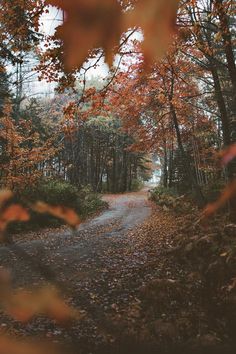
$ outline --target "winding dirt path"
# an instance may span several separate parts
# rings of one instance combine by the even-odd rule
[[[75,326],[69,330],[59,328],[48,319],[36,319],[24,326],[11,320],[1,313],[1,321],[9,326],[9,332],[13,331],[21,336],[51,337],[55,339],[76,343],[80,346],[82,352],[88,353],[91,348],[101,347],[102,343],[113,342],[109,317],[111,312],[115,314],[119,306],[126,308],[131,302],[135,301],[135,291],[142,283],[142,277],[134,277],[136,267],[140,267],[139,260],[133,259],[132,264],[126,250],[131,249],[126,235],[133,230],[151,215],[152,206],[148,199],[147,190],[140,191],[142,192],[103,196],[105,200],[109,202],[109,209],[93,219],[81,224],[73,235],[69,230],[34,233],[25,236],[20,240],[15,239],[16,247],[30,255],[33,259],[49,269],[54,275],[47,274],[46,282],[55,275],[56,279],[64,288],[66,295],[69,291],[70,304],[82,310],[86,313],[84,320],[75,324]],[[8,268],[12,271],[14,287],[45,284],[45,277],[26,260],[23,254],[15,250],[15,246],[0,246],[0,266]]]
[[[81,224],[73,235],[70,230],[54,231],[45,232],[44,230],[36,233],[33,232],[20,237],[20,241],[18,241],[16,236],[14,241],[25,251],[30,253],[33,256],[40,259],[45,258],[45,262],[49,264],[48,260],[52,259],[52,267],[61,268],[76,268],[78,264],[86,259],[87,262],[92,264],[96,253],[100,253],[104,251],[119,239],[124,238],[126,233],[141,223],[151,215],[151,206],[147,196],[147,190],[145,189],[139,192],[111,195],[106,195],[102,198],[109,203],[109,208],[96,217]],[[18,259],[13,253],[10,246],[0,246],[0,266],[10,266],[13,270],[14,277],[16,281],[21,283],[21,277],[23,271],[24,273],[24,281],[27,280],[24,260]]]
[[[175,249],[176,232],[186,216],[180,216],[176,220],[176,215],[162,210],[148,202],[147,189],[137,193],[104,196],[110,207],[100,215],[84,223],[72,234],[68,229],[50,230],[25,235],[19,239],[15,237],[16,245],[0,247],[0,265],[11,270],[13,277],[13,286],[26,288],[36,285],[40,286],[50,281],[59,287],[67,302],[82,313],[81,319],[74,321],[70,327],[61,327],[47,317],[38,316],[26,325],[13,320],[4,313],[0,311],[0,334],[12,334],[22,339],[26,337],[43,340],[48,339],[59,344],[62,349],[59,353],[78,354],[174,354],[179,353],[183,354],[236,353],[235,341],[226,336],[226,331],[222,324],[221,314],[212,320],[212,311],[205,300],[205,291],[201,282],[192,276],[197,272],[171,252]],[[27,255],[31,255],[27,262]]]

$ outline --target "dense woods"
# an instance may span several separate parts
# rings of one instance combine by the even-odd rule
[[[231,332],[235,325],[235,281],[236,247],[234,238],[236,227],[236,68],[235,60],[236,10],[234,0],[69,0],[0,0],[0,241],[27,264],[28,268],[41,274],[50,285],[24,292],[11,290],[10,278],[3,261],[0,265],[0,299],[7,314],[22,322],[30,320],[37,314],[43,314],[61,323],[71,319],[76,320],[90,315],[101,299],[106,283],[102,277],[101,293],[85,284],[85,288],[92,300],[92,306],[88,305],[83,294],[81,303],[87,310],[80,313],[60,299],[57,289],[73,298],[65,289],[71,286],[63,283],[68,274],[57,280],[57,274],[39,257],[33,256],[15,243],[12,234],[48,227],[56,228],[53,239],[62,232],[61,224],[69,224],[73,242],[85,242],[85,259],[89,253],[89,241],[93,246],[92,262],[96,260],[99,274],[107,273],[107,257],[97,255],[105,249],[118,271],[109,281],[113,288],[119,287],[117,297],[129,290],[123,290],[123,268],[126,261],[141,258],[134,299],[128,308],[123,307],[129,297],[122,299],[118,306],[113,297],[111,305],[113,313],[107,315],[126,345],[129,341],[117,324],[126,312],[127,316],[123,324],[129,336],[150,343],[160,343],[166,354],[168,341],[197,340],[204,339],[200,346],[224,343],[235,349],[235,342]],[[101,239],[89,239],[93,232],[93,226],[82,232],[80,241],[77,233],[80,222],[110,207],[109,211],[118,209],[119,220],[115,219],[97,227],[99,235],[119,236],[112,246],[100,245]],[[120,224],[125,208],[136,209],[136,219],[146,215],[146,208],[152,208],[152,213],[146,224],[122,241],[127,225]],[[0,331],[0,354],[43,353],[45,348],[36,349],[28,343],[18,348],[15,342]],[[143,199],[143,186],[149,186],[151,180],[156,182],[149,194],[152,204]],[[63,253],[57,252],[71,270],[76,258],[71,247],[72,263],[68,265]],[[109,308],[105,304],[103,310],[92,313],[102,318],[104,328],[109,327],[101,314]],[[81,353],[93,353],[85,339]],[[42,238],[50,249],[51,245],[46,230]],[[113,350],[113,335],[109,334],[107,341]],[[81,281],[88,276],[87,267]],[[121,260],[116,258],[121,248]],[[171,321],[177,327],[172,332]],[[130,272],[134,278],[135,265]],[[33,234],[32,239],[38,239],[38,234]],[[158,174],[158,183],[153,178]],[[155,316],[162,316],[157,322]],[[53,258],[56,265],[59,259]]]
[[[91,118],[79,126],[74,120],[60,120],[60,116],[54,109],[62,109],[57,101],[52,101],[39,102],[32,100],[20,111],[24,118],[15,122],[12,104],[5,105],[2,111],[1,126],[1,155],[2,159],[1,170],[1,186],[10,188],[14,190],[22,190],[25,186],[34,185],[44,179],[57,179],[67,181],[80,188],[89,184],[95,192],[121,192],[134,190],[142,186],[143,180],[147,180],[150,176],[151,166],[151,160],[142,152],[129,151],[133,142],[133,138],[121,130],[121,124],[118,118],[101,117]],[[53,125],[49,120],[44,118],[45,110],[41,108],[43,104],[48,107],[52,103],[54,108],[50,108],[50,114],[54,115]],[[69,98],[64,96],[65,101]]]
[[[1,166],[2,186],[7,185],[4,180],[9,174],[8,167],[12,161],[11,173],[15,173],[15,179],[26,174],[35,175],[59,177],[79,186],[90,184],[94,191],[108,190],[114,192],[132,190],[132,179],[135,183],[146,174],[148,162],[147,154],[156,152],[162,167],[162,182],[165,187],[175,188],[179,192],[187,190],[196,197],[201,206],[226,183],[227,179],[232,179],[235,173],[235,163],[230,163],[226,169],[221,171],[216,161],[215,152],[235,142],[235,81],[234,40],[235,10],[232,1],[196,1],[184,1],[180,3],[177,20],[177,33],[165,56],[156,63],[151,65],[147,71],[143,71],[142,41],[132,38],[132,31],[121,43],[118,49],[119,59],[118,66],[103,83],[86,85],[86,72],[95,64],[88,62],[88,67],[80,69],[80,60],[70,72],[63,70],[63,59],[61,55],[62,42],[57,38],[62,33],[58,30],[55,35],[44,38],[39,34],[39,20],[43,10],[44,2],[38,2],[36,8],[31,1],[26,4],[19,2],[9,10],[9,17],[2,18],[1,81],[1,105],[2,127],[12,124],[12,129],[16,134],[5,132],[5,143],[3,129],[1,136],[2,143],[1,150],[6,163]],[[24,89],[24,78],[28,76],[23,69],[29,61],[28,53],[35,58],[41,77],[58,82],[58,93],[56,99],[34,99],[35,110],[28,111],[33,104]],[[32,141],[29,144],[29,137],[20,134],[22,124],[28,124]],[[23,151],[15,151],[20,148],[25,150],[25,156],[31,154],[31,163],[28,157],[24,159],[26,166],[15,157],[19,155],[23,156]],[[90,58],[102,56],[102,51],[90,51]],[[7,152],[12,144],[11,140],[18,139],[17,148]],[[145,61],[151,45],[146,38]],[[64,10],[69,14],[64,26],[70,23],[70,6]],[[44,39],[45,47],[38,47],[35,53],[35,45]],[[80,85],[77,75],[78,69],[84,77]],[[9,76],[6,71],[11,63],[14,69]],[[7,1],[1,6],[6,8],[10,6]],[[65,42],[68,47],[71,39],[65,38]],[[53,5],[61,6],[60,2],[54,1]],[[83,55],[74,51],[74,57]],[[17,164],[21,166],[17,172]],[[20,30],[16,32],[17,24]],[[73,52],[67,55],[73,56]]]

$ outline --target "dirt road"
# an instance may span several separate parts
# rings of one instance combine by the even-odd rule
[[[140,192],[105,196],[104,199],[109,202],[109,209],[93,219],[81,224],[77,231],[72,234],[69,230],[44,232],[26,235],[20,241],[15,239],[17,247],[31,255],[35,261],[40,263],[43,267],[49,267],[51,274],[47,274],[46,278],[56,277],[56,282],[60,282],[70,296],[70,303],[86,313],[84,320],[75,324],[69,331],[59,328],[47,319],[35,320],[24,326],[15,322],[11,322],[3,313],[1,317],[3,322],[9,324],[10,328],[20,335],[36,335],[43,338],[48,337],[60,340],[76,341],[84,353],[93,348],[98,347],[113,340],[109,317],[111,313],[116,313],[117,309],[123,306],[127,307],[130,302],[135,301],[135,291],[142,284],[143,278],[134,276],[136,267],[143,263],[143,256],[134,258],[131,264],[127,251],[130,247],[126,238],[127,233],[145,220],[151,213],[151,206],[147,198],[147,190]],[[13,246],[0,246],[0,265],[10,269],[13,275],[13,282],[15,286],[29,286],[44,283],[45,279],[43,272],[26,260]]]
[[[10,269],[13,274],[13,286],[26,288],[51,282],[57,285],[68,304],[80,311],[81,318],[68,327],[61,327],[47,317],[39,316],[26,324],[15,321],[0,311],[0,334],[12,334],[22,339],[27,337],[59,343],[60,347],[67,346],[61,353],[76,354],[177,354],[208,354],[235,353],[234,326],[232,321],[232,339],[226,335],[229,331],[225,321],[224,311],[218,311],[219,307],[208,307],[212,302],[211,292],[207,298],[204,282],[198,280],[195,268],[174,253],[177,225],[183,225],[185,216],[177,216],[172,213],[154,207],[147,199],[147,191],[142,192],[108,196],[104,197],[109,203],[110,207],[100,215],[80,225],[77,231],[72,234],[68,229],[53,231],[47,230],[15,238],[16,245],[0,247],[0,265]]]
[[[63,269],[65,266],[65,273],[70,268],[76,269],[77,265],[86,258],[86,263],[94,263],[94,258],[98,253],[105,252],[107,247],[113,246],[116,241],[124,238],[126,232],[143,222],[151,214],[151,207],[147,197],[147,190],[139,192],[116,195],[107,195],[102,198],[109,203],[109,208],[96,217],[88,221],[81,224],[74,234],[69,230],[55,231],[49,231],[34,232],[21,236],[19,241],[16,235],[14,240],[22,249],[28,252],[35,257],[45,258],[46,264],[51,258],[53,267]],[[26,279],[24,260],[18,259],[13,253],[10,247],[6,246],[0,246],[0,266],[8,265],[13,269],[14,277],[17,282],[22,283],[21,275],[24,271],[24,282]]]

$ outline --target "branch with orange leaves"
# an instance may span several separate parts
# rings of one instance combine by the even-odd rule
[[[29,254],[12,240],[7,234],[7,226],[11,223],[17,221],[27,222],[30,218],[30,214],[28,209],[18,204],[10,204],[14,194],[8,190],[4,190],[0,192],[0,234],[2,234],[2,241],[6,242],[8,247],[15,255],[19,257],[34,270],[40,273],[50,285],[32,289],[13,289],[10,273],[5,269],[0,269],[0,296],[1,306],[5,312],[16,320],[24,323],[29,321],[37,315],[44,315],[62,324],[81,319],[83,315],[80,311],[68,305],[60,296],[59,292],[66,294],[70,294],[70,288],[68,283],[57,281],[57,274],[48,266],[42,263],[39,259],[34,257]],[[0,354],[10,353],[15,354],[43,354],[48,347],[48,343],[44,345],[40,344],[14,341],[12,337],[1,336],[0,337]],[[80,223],[80,219],[74,211],[67,208],[56,206],[51,206],[42,202],[38,202],[30,208],[41,213],[47,212],[67,222],[73,229]],[[50,353],[54,353],[54,349],[50,349]]]
[[[39,213],[48,213],[64,221],[74,230],[80,223],[80,218],[73,209],[67,208],[63,206],[55,206],[49,205],[43,202],[38,202],[33,205],[28,209],[24,207],[19,204],[9,204],[13,197],[13,193],[8,190],[4,190],[0,192],[0,241],[4,242],[11,250],[11,251],[24,260],[24,262],[30,265],[34,270],[38,272],[48,281],[59,288],[64,292],[65,288],[65,284],[60,283],[57,279],[56,273],[49,267],[41,262],[30,255],[18,245],[14,243],[13,239],[11,237],[7,232],[7,228],[10,223],[18,221],[22,222],[26,222],[30,220],[30,214],[29,210],[30,209],[35,211]],[[67,288],[69,289],[69,285]]]

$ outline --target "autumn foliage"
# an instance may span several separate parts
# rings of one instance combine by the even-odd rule
[[[126,7],[115,0],[71,1],[49,0],[47,3],[58,7],[65,11],[65,23],[57,29],[56,37],[62,39],[64,43],[65,63],[66,69],[70,70],[81,67],[90,52],[98,48],[103,48],[107,63],[112,67],[115,51],[119,48],[121,35],[131,28],[141,28],[145,37],[142,48],[146,62],[151,63],[163,54],[166,47],[170,40],[170,36],[174,31],[178,0],[172,0],[167,4],[163,0],[156,1],[150,0],[146,1],[142,0],[133,6]]]
[[[160,185],[177,195],[177,209],[183,201],[182,196],[187,195],[189,204],[200,208],[202,217],[196,222],[206,224],[211,216],[217,215],[235,222],[236,212],[236,174],[235,163],[236,151],[235,116],[236,112],[235,19],[235,8],[232,0],[195,1],[159,0],[51,0],[43,1],[3,0],[0,6],[0,184],[0,240],[15,251],[19,250],[8,233],[9,226],[16,222],[27,223],[33,214],[48,214],[66,223],[75,231],[82,219],[74,208],[58,203],[49,203],[40,199],[31,201],[30,192],[46,181],[63,181],[85,195],[83,199],[88,201],[90,192],[122,192],[131,191],[150,178],[153,169],[160,170]],[[80,314],[61,298],[56,283],[35,289],[13,289],[8,272],[1,268],[0,277],[0,298],[4,311],[18,321],[26,322],[38,315],[44,315],[61,323],[80,318]],[[52,98],[33,100],[26,88],[25,77],[36,74],[40,81],[55,83],[57,92]],[[36,348],[27,343],[20,345],[10,338],[0,335],[0,354],[43,353],[44,348]],[[40,28],[41,15],[51,11],[53,7],[62,18],[54,33],[43,35]],[[110,66],[106,79],[91,84],[87,78],[90,69],[98,68],[102,60]],[[33,55],[35,62],[32,69],[24,69],[28,64],[27,57]],[[34,260],[24,252],[23,256],[34,266]],[[97,199],[92,199],[97,209]]]

